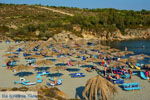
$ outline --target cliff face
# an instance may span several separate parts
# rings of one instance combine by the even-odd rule
[[[110,41],[117,40],[121,40],[136,39],[150,39],[150,28],[146,29],[126,29],[124,34],[119,30],[117,30],[113,32],[104,31],[102,32],[97,33],[89,31],[84,30],[81,32],[81,36],[83,37],[79,37],[72,33],[73,32],[66,31],[62,31],[61,33],[54,35],[51,39],[58,41],[62,41],[77,40],[83,39],[88,40],[92,39],[107,40],[112,40]]]
[[[136,39],[150,39],[150,28],[146,29],[125,29],[124,35],[120,30],[117,30],[113,32],[104,31],[99,34],[98,34],[91,32],[82,32],[83,39],[84,38],[88,39],[89,37],[89,39],[93,38],[103,40],[121,40]]]
[[[150,28],[146,29],[126,29],[125,31],[127,35],[127,36],[131,36],[133,38],[137,38],[142,39],[140,38],[146,39],[150,39]]]

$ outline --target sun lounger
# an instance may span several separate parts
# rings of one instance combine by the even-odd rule
[[[25,82],[20,83],[27,86],[31,85],[35,85],[37,83],[35,82],[31,82],[29,83]]]
[[[22,84],[23,82],[27,83],[31,81],[14,81],[14,84]]]
[[[123,74],[125,75],[121,75],[121,77],[126,79],[129,78],[130,78],[130,74]]]
[[[69,75],[73,78],[81,77],[85,77],[86,76],[82,73],[73,73]]]
[[[122,79],[116,79],[118,80],[113,80],[113,83],[116,84],[123,84],[124,82],[124,80]]]
[[[37,79],[36,83],[37,82],[38,83],[42,83],[44,81],[41,79]]]
[[[62,79],[58,79],[57,84],[57,85],[61,85],[62,83]]]
[[[35,76],[37,77],[35,78],[42,78],[40,74],[39,74]]]
[[[114,70],[113,71],[114,74],[119,74],[120,75],[124,73],[120,70],[116,69]]]
[[[133,90],[140,90],[142,88],[138,85],[141,85],[138,83],[124,83],[122,86],[123,89],[128,91]]]
[[[38,72],[37,74],[41,76],[42,75],[49,75],[51,73],[49,72]]]
[[[140,74],[141,78],[146,80],[149,79],[148,76],[147,78],[144,72],[140,72]]]
[[[135,66],[136,69],[140,70],[141,68],[139,66]]]
[[[64,79],[59,79],[58,78],[57,83],[51,82],[47,82],[47,85],[50,86],[61,85],[62,84],[62,80]]]
[[[47,81],[47,85],[50,86],[55,86],[55,84],[53,83],[48,83]]]

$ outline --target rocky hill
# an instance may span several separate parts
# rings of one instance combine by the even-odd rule
[[[141,11],[124,10],[108,9],[82,9],[78,8],[58,7],[53,7],[34,5],[22,5],[4,4],[0,4],[0,30],[1,40],[3,39],[7,39],[7,38],[15,40],[47,40],[50,38],[52,38],[58,41],[63,40],[74,40],[82,38],[87,39],[91,39],[112,40],[136,39],[139,38],[150,39],[150,11],[143,10]]]

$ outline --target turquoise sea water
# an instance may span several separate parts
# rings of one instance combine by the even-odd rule
[[[126,47],[128,51],[132,51],[136,54],[134,55],[142,54],[149,55],[150,57],[150,40],[126,40],[124,41],[120,41],[106,42],[107,41],[103,42],[102,43],[102,44],[110,46],[114,48],[120,49],[120,50],[124,51]],[[143,63],[149,63],[150,65],[150,58],[148,57],[147,57],[143,60],[138,62]]]

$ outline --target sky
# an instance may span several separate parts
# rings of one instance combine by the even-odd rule
[[[150,0],[0,0],[0,3],[5,3],[22,4],[39,4],[43,5],[56,6],[65,6],[70,7],[87,8],[114,8],[119,9],[136,10],[141,10],[143,9],[150,10]]]

